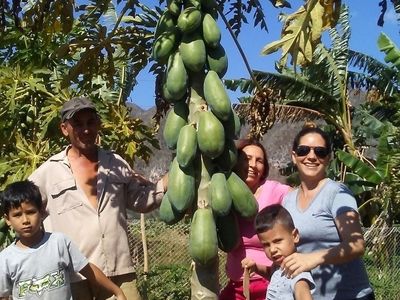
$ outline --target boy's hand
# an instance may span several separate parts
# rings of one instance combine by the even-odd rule
[[[247,268],[249,270],[250,274],[250,276],[253,276],[256,271],[257,273],[257,265],[253,259],[245,257],[241,262],[242,268],[245,269]]]
[[[245,257],[241,262],[242,268],[248,270],[250,274],[250,277],[254,275],[256,273],[266,278],[270,278],[271,276],[271,267],[270,267],[263,265],[257,264],[253,259]]]
[[[121,288],[114,283],[108,278],[105,275],[97,266],[91,263],[88,263],[84,268],[79,271],[79,273],[87,278],[91,285],[97,288],[101,288],[106,290],[110,292],[111,294],[115,295],[116,299],[121,300],[127,300],[127,299],[123,292]]]

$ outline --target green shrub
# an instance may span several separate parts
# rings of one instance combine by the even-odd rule
[[[175,265],[165,265],[163,266],[156,266],[145,276],[147,274],[138,274],[138,288],[143,299],[148,300],[161,300],[159,299],[168,300],[190,300],[190,286],[189,282],[190,278],[190,271],[189,266]]]

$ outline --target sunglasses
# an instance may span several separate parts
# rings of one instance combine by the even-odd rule
[[[313,149],[316,156],[320,158],[324,158],[329,155],[330,152],[328,148],[319,146],[313,147],[308,146],[304,145],[300,145],[293,151],[295,152],[297,156],[305,156],[309,154],[311,150],[312,149]]]

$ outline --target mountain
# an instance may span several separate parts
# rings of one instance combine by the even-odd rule
[[[303,125],[303,122],[289,123],[281,123],[277,122],[263,137],[261,141],[267,151],[270,169],[269,178],[284,182],[286,178],[280,175],[278,169],[286,166],[291,160],[291,148],[294,137]],[[165,122],[165,117],[161,122],[157,136],[160,146],[160,150],[154,149],[154,153],[147,165],[142,160],[138,160],[134,166],[135,170],[142,174],[151,180],[155,181],[167,172],[173,157],[173,152],[169,150],[164,141],[162,134]],[[155,107],[145,110],[134,104],[130,103],[132,117],[141,118],[145,124],[152,127],[152,118],[156,111]],[[359,105],[368,101],[365,92],[353,90],[348,94],[353,107],[358,107]],[[247,136],[249,130],[248,126],[243,126],[241,132],[241,139]]]
[[[285,166],[291,159],[290,154],[291,144],[295,135],[299,129],[299,124],[287,124],[277,123],[263,138],[261,142],[264,146],[266,148],[270,167],[270,173],[269,178],[278,180],[284,182],[285,178],[279,174],[278,168]],[[148,164],[141,160],[137,160],[135,163],[134,169],[141,174],[153,181],[155,181],[168,171],[168,168],[173,158],[173,152],[166,145],[162,135],[165,122],[165,118],[163,118],[161,122],[157,136],[160,146],[160,150],[156,149],[153,150],[153,154]],[[133,117],[142,119],[146,125],[153,127],[152,118],[156,111],[155,107],[145,110],[134,104],[130,103],[131,113]],[[245,138],[248,132],[248,127],[244,126],[241,131],[241,138]]]
[[[148,164],[147,164],[142,160],[138,159],[135,163],[134,168],[137,172],[143,175],[150,180],[154,182],[161,178],[163,174],[167,172],[173,157],[173,152],[169,150],[163,138],[162,134],[165,123],[165,117],[161,121],[160,127],[157,134],[157,139],[159,140],[160,150],[153,148],[153,154]],[[154,127],[152,118],[156,111],[155,107],[145,110],[136,105],[130,102],[128,106],[131,108],[131,113],[132,117],[136,118],[140,118],[146,125],[150,127]]]

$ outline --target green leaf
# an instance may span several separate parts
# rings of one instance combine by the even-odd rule
[[[385,53],[386,55],[384,59],[386,63],[392,63],[399,71],[400,69],[400,51],[387,35],[385,33],[381,33],[379,37],[378,38],[378,46],[379,50]]]
[[[353,173],[347,172],[345,176],[344,182],[351,190],[355,195],[359,195],[365,192],[373,190],[376,186],[376,184],[363,180],[363,178],[358,175]]]
[[[362,178],[374,184],[378,184],[382,182],[383,179],[379,172],[362,161],[354,156],[346,152],[341,150],[337,150],[336,155],[341,162],[343,163],[352,170],[356,174]]]

